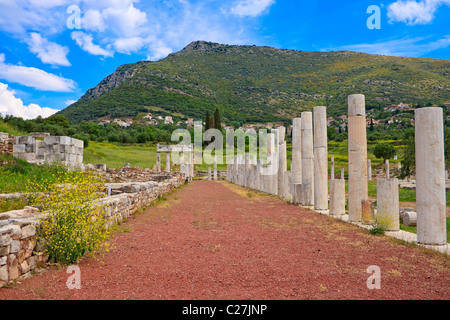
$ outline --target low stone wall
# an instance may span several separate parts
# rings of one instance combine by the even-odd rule
[[[39,225],[40,220],[45,218],[46,214],[41,212],[36,208],[30,207],[23,208],[25,209],[12,211],[0,214],[0,286],[16,280],[20,281],[31,276],[34,269],[40,264],[47,262],[48,257],[44,254],[43,249],[36,245],[36,229]],[[107,218],[109,227],[133,215],[138,209],[151,204],[151,202],[157,200],[159,195],[165,194],[182,185],[187,179],[183,175],[174,173],[166,179],[158,182],[154,181],[135,183],[105,184],[105,191],[114,190],[115,195],[103,198],[98,200],[105,211]]]

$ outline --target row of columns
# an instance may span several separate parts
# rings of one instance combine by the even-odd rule
[[[331,157],[331,174],[328,182],[328,163],[326,107],[321,106],[313,108],[313,112],[302,112],[300,118],[293,118],[291,171],[287,171],[285,127],[279,128],[267,136],[268,163],[264,166],[262,160],[250,160],[248,154],[236,156],[232,164],[227,167],[227,180],[233,183],[278,196],[304,206],[312,207],[319,211],[328,210],[330,215],[343,216],[346,212],[346,199],[348,202],[348,221],[367,224],[378,223],[387,231],[399,231],[399,191],[398,179],[390,177],[387,163],[386,178],[377,179],[377,212],[374,216],[373,200],[368,200],[368,181],[371,176],[371,165],[367,158],[367,147],[365,101],[364,95],[358,94],[348,96],[348,198],[346,198],[344,174],[342,169],[340,179],[335,179],[334,168],[334,156]],[[445,168],[443,122],[443,112],[441,108],[420,108],[415,111],[416,153],[416,196],[417,218],[417,242],[422,244],[437,245],[447,244],[446,217]],[[278,164],[278,170],[269,175],[265,170],[272,164]],[[363,212],[371,212],[371,217],[363,216]]]

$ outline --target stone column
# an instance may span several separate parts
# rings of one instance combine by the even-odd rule
[[[330,176],[330,180],[334,180],[335,178],[335,164],[334,155],[332,155],[331,158],[331,165]]]
[[[278,173],[278,158],[276,154],[275,147],[275,134],[271,133],[267,135],[267,153],[269,164],[267,165],[273,169],[266,168],[265,172],[266,176],[265,179],[266,181],[267,193],[275,195],[277,194],[278,186],[277,171]]]
[[[301,115],[302,122],[301,123],[302,151],[301,150],[302,160],[302,198],[301,196],[302,205],[306,206],[310,206],[314,205],[314,158],[313,139],[312,112],[302,112]]]
[[[348,217],[350,222],[357,222],[361,221],[362,208],[361,207],[361,201],[368,198],[367,154],[366,124],[365,101],[365,95],[357,94],[348,96],[348,177]]]
[[[161,156],[160,152],[157,152],[157,172],[161,172]]]
[[[437,245],[443,245],[447,243],[446,217],[445,161],[444,146],[443,115],[443,108],[435,107],[415,109],[415,124],[416,190],[417,232],[417,241],[422,244]]]
[[[214,159],[214,174],[213,178],[215,182],[216,181],[218,180],[217,163],[217,157],[215,154]]]
[[[341,179],[334,179],[330,181],[330,207],[329,214],[333,216],[341,216],[345,214],[346,199],[345,196],[345,180]]]
[[[285,198],[286,194],[286,188],[288,187],[285,182],[285,177],[287,170],[287,158],[286,141],[282,141],[282,143],[278,145],[279,162],[278,181],[278,194],[281,198]]]
[[[368,180],[371,181],[372,179],[372,172],[371,161],[369,158],[368,163]]]
[[[170,161],[170,152],[166,152],[166,162],[165,171],[166,173],[170,173],[171,172]]]
[[[344,168],[341,168],[341,179],[344,180],[345,180],[345,172]]]
[[[390,171],[389,160],[386,160],[385,162],[386,178],[387,179],[391,178],[390,177]]]
[[[327,137],[327,126],[326,107],[322,106],[318,106],[313,108],[314,124],[314,205],[316,210],[328,210],[328,160]]]
[[[208,181],[211,181],[211,167],[208,167]]]
[[[389,231],[399,231],[399,200],[398,181],[397,177],[392,179],[377,179],[377,213],[376,218],[377,222],[384,230]]]
[[[302,183],[301,148],[301,118],[293,118],[292,141],[292,159],[291,163],[292,181],[294,183]]]
[[[286,128],[284,127],[277,128],[278,138],[278,163],[279,165],[277,177],[278,181],[278,188],[277,193],[279,197],[284,198],[285,196],[285,188],[286,188],[285,184],[284,175],[287,168],[287,155],[285,137]]]

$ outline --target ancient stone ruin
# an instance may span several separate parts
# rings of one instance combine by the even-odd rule
[[[416,154],[416,178],[417,212],[407,211],[400,217],[399,198],[399,180],[389,175],[389,163],[386,163],[386,175],[377,178],[377,207],[374,206],[375,199],[368,199],[368,180],[373,180],[370,162],[367,158],[365,96],[360,94],[348,96],[348,197],[346,198],[344,174],[341,170],[341,179],[335,178],[333,157],[330,178],[328,174],[326,107],[315,107],[312,112],[302,112],[300,118],[293,119],[291,171],[286,170],[286,156],[285,127],[280,127],[267,134],[267,160],[255,159],[249,162],[249,155],[237,155],[227,167],[227,181],[239,185],[277,196],[284,199],[334,217],[368,228],[380,224],[388,234],[406,241],[413,242],[444,252],[450,253],[450,247],[447,242],[446,219],[446,181],[443,133],[443,110],[437,107],[423,108],[415,110]],[[400,230],[400,218],[408,224],[417,223],[417,235]],[[348,212],[345,208],[348,200]]]
[[[39,164],[59,162],[68,167],[74,169],[81,167],[83,160],[83,153],[84,141],[65,136],[50,136],[46,134],[39,135],[35,134],[28,136],[15,137],[15,142],[13,148],[13,156],[33,164]]]

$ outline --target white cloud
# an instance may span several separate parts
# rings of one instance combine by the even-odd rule
[[[435,16],[435,14],[438,8],[443,5],[450,5],[450,0],[423,0],[418,2],[410,0],[405,1],[403,0],[398,0],[388,6],[388,16],[391,22],[403,22],[409,25],[427,24],[432,22]]]
[[[89,53],[94,55],[98,55],[106,57],[112,57],[113,53],[108,51],[93,43],[93,36],[89,34],[87,34],[81,31],[75,31],[71,33],[71,35],[72,39],[76,41],[77,45],[78,45],[85,51]]]
[[[82,18],[82,27],[84,30],[91,31],[104,31],[107,27],[101,13],[98,10],[88,9]]]
[[[51,42],[44,38],[38,33],[30,33],[30,38],[26,40],[26,41],[29,46],[30,51],[35,54],[40,58],[43,63],[54,65],[67,66],[71,66],[70,62],[68,61],[67,56],[69,50],[67,47]]]
[[[28,106],[24,105],[21,99],[15,97],[15,90],[8,90],[8,85],[0,82],[0,114],[5,115],[11,115],[25,119],[34,119],[39,116],[41,116],[44,118],[48,117],[54,114],[60,110],[58,110],[45,107],[43,108],[36,104],[29,104]]]
[[[66,100],[65,102],[66,106],[68,106],[78,101],[76,100],[68,99],[70,100]]]
[[[450,47],[450,35],[448,35],[443,38],[435,41],[426,42],[427,38],[412,38],[414,39],[407,38],[374,43],[359,44],[337,47],[333,48],[333,50],[344,50],[368,53],[369,54],[375,54],[391,56],[402,56],[419,57],[439,49]]]
[[[29,67],[7,64],[5,62],[5,55],[0,53],[0,78],[10,82],[17,83],[43,91],[68,92],[73,91],[77,84],[72,80],[61,77],[33,67]]]
[[[242,17],[246,16],[251,17],[255,17],[261,15],[267,9],[275,3],[275,0],[240,0],[235,2],[233,7],[230,10],[231,13]]]
[[[131,38],[120,38],[115,40],[114,45],[118,52],[123,53],[130,54],[131,52],[135,52],[139,50],[143,47],[145,43],[145,39],[144,39],[140,37],[133,37]]]

